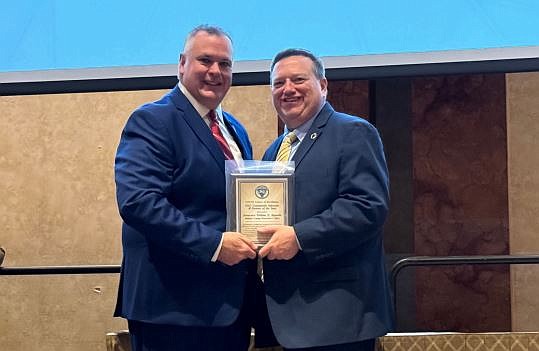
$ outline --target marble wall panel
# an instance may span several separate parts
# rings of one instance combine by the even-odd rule
[[[262,86],[232,87],[223,104],[223,108],[231,113],[240,120],[247,130],[253,145],[253,155],[254,159],[261,159],[265,150],[278,135],[278,117],[272,105],[270,87],[266,85]]]
[[[539,160],[539,103],[539,73],[516,73],[507,75],[507,119],[509,204],[510,254],[539,254],[539,242],[538,238],[539,228],[539,176],[538,168]],[[539,285],[539,265],[513,265],[511,268],[512,328],[517,331],[534,331],[539,329],[539,301],[538,297]]]
[[[53,95],[0,97],[0,104],[4,116],[0,121],[0,180],[2,178],[0,211],[4,229],[0,236],[0,243],[8,249],[4,266],[97,264],[118,264],[121,259],[120,222],[115,203],[113,176],[113,160],[121,129],[131,110],[152,96],[158,97],[160,92],[128,92],[119,93],[59,94]],[[96,275],[80,277],[66,276],[18,277],[0,276],[0,331],[0,343],[9,350],[31,350],[38,342],[41,350],[100,350],[104,334],[110,329],[125,328],[124,322],[111,318],[117,286],[117,276]]]
[[[327,99],[332,105],[336,111],[342,112],[353,115],[362,117],[363,118],[369,120],[370,114],[369,93],[369,81],[365,80],[350,80],[346,81],[330,81],[328,84],[328,94]]]
[[[417,78],[412,81],[412,107],[415,251],[417,255],[445,256],[450,255],[485,255],[509,253],[507,190],[505,91],[505,79],[503,74],[465,75]],[[420,330],[478,331],[502,331],[511,329],[508,268],[497,266],[459,266],[442,268],[422,268],[417,271],[417,325]]]
[[[0,212],[2,227],[0,242],[8,251],[3,266],[103,264],[117,264],[121,262],[120,220],[115,203],[113,173],[114,157],[121,130],[132,110],[143,103],[157,99],[168,90],[14,96],[0,96],[1,117],[0,121]],[[2,349],[13,351],[32,350],[39,343],[39,350],[105,350],[105,333],[127,328],[124,321],[112,318],[118,279],[117,275],[90,275],[84,276],[0,277],[0,343]],[[250,133],[256,156],[260,157],[267,144],[276,137],[277,121],[269,101],[268,86],[251,87],[233,87],[223,106],[243,122]]]

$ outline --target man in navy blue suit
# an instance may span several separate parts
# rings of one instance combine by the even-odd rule
[[[326,101],[328,85],[322,62],[309,51],[301,49],[288,49],[277,54],[272,63],[270,72],[273,103],[279,116],[286,126],[285,131],[266,151],[263,160],[276,160],[286,135],[294,133],[293,142],[288,160],[295,161],[295,224],[288,226],[267,226],[258,230],[263,233],[272,234],[271,240],[258,252],[264,258],[263,267],[267,306],[274,333],[280,344],[288,350],[345,351],[373,350],[376,338],[385,334],[392,328],[393,316],[384,259],[382,229],[388,211],[389,189],[387,168],[382,144],[377,129],[363,119],[337,112]]]
[[[230,37],[217,27],[201,26],[194,29],[187,38],[178,65],[179,84],[159,100],[139,107],[129,118],[122,133],[115,161],[115,176],[119,211],[123,221],[122,231],[123,257],[118,298],[115,315],[128,319],[133,351],[152,350],[227,350],[234,351],[247,350],[250,338],[253,291],[256,280],[256,246],[241,233],[226,231],[225,159],[252,159],[252,148],[245,129],[234,117],[222,110],[220,104],[231,86],[232,74],[232,45]]]

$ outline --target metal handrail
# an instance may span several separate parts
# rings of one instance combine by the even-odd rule
[[[407,267],[414,266],[466,265],[503,264],[535,264],[539,263],[539,255],[475,255],[471,256],[414,256],[401,259],[394,263],[390,271],[392,288],[393,288],[393,305],[395,314],[395,318],[397,321],[397,277],[401,270]]]
[[[404,258],[399,260],[393,264],[390,271],[391,281],[393,292],[393,305],[396,318],[397,316],[397,279],[398,275],[404,268],[412,266],[442,266],[453,265],[516,264],[539,264],[539,255],[474,255],[472,256],[413,256]],[[0,267],[0,275],[46,275],[69,274],[107,274],[120,273],[121,265],[76,265],[74,266],[39,266],[17,267]]]
[[[67,274],[97,274],[116,273],[120,273],[121,265],[76,265],[74,266],[40,266],[18,267],[0,267],[0,275],[44,275]]]

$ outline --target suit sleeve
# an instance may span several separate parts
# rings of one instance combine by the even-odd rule
[[[338,179],[338,195],[327,209],[316,215],[295,224],[294,228],[306,259],[312,264],[320,261],[337,257],[343,253],[355,248],[376,236],[382,235],[382,227],[388,211],[389,191],[387,168],[383,151],[383,147],[377,131],[372,125],[362,122],[356,122],[352,124],[340,125],[345,129],[340,145],[335,148],[338,159],[337,175]]]
[[[170,130],[164,126],[160,120],[148,110],[139,109],[130,117],[123,131],[117,152],[115,163],[115,175],[117,199],[120,215],[125,223],[144,235],[148,241],[164,249],[176,252],[191,259],[209,262],[219,243],[221,236],[220,232],[184,215],[181,211],[169,202],[168,197],[171,191],[175,161],[174,149],[171,142]]]

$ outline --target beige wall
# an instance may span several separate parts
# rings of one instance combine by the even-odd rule
[[[231,113],[243,123],[247,130],[253,145],[253,155],[254,159],[261,159],[265,150],[277,135],[278,125],[277,115],[272,105],[269,86],[251,86],[249,87],[233,87],[223,103],[223,108]]]
[[[115,151],[123,124],[133,109],[144,102],[155,100],[167,90],[156,91],[119,92],[0,97],[0,151],[0,212],[2,227],[0,242],[7,250],[4,266],[101,264],[120,264],[121,258],[120,223],[114,197],[113,166]],[[123,320],[112,318],[118,279],[116,274],[107,275],[63,276],[0,276],[0,343],[2,349],[13,351],[32,350],[105,350],[105,332],[127,328]],[[255,157],[260,157],[268,144],[276,136],[277,120],[269,99],[269,88],[265,86],[234,87],[223,106],[241,120],[249,131],[254,147]]]
[[[510,254],[539,254],[539,113],[539,73],[507,74],[507,129],[508,151],[508,178]],[[512,329],[518,331],[539,331],[539,265],[513,265],[511,269]]]

